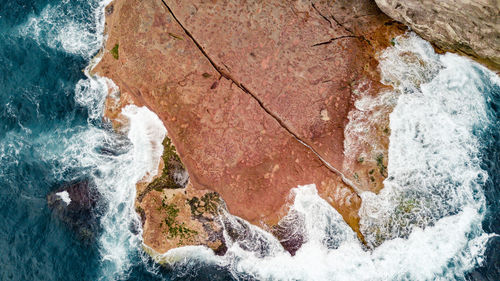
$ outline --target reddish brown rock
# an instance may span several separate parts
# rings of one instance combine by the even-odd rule
[[[293,133],[309,145],[338,170],[347,171],[342,166],[344,159],[344,133],[348,115],[356,98],[352,91],[361,87],[369,95],[378,95],[382,86],[379,82],[375,52],[390,45],[390,39],[401,32],[400,26],[381,13],[373,1],[266,1],[262,2],[230,1],[215,4],[211,2],[195,1],[166,0],[165,2],[179,21],[190,33],[219,69],[246,88],[261,101],[263,106],[272,113]],[[359,189],[378,191],[381,187],[381,177],[377,176],[379,186],[360,184]],[[347,174],[352,179],[354,174]]]
[[[191,186],[185,191],[207,190],[217,192],[226,203],[229,211],[257,225],[273,227],[286,212],[286,204],[290,189],[299,185],[315,183],[321,196],[337,209],[352,228],[358,232],[358,211],[361,201],[354,189],[379,191],[384,173],[368,173],[381,161],[346,162],[344,155],[344,132],[358,91],[374,97],[381,91],[375,57],[376,51],[388,45],[391,37],[402,32],[399,26],[383,15],[371,1],[336,1],[332,4],[301,1],[265,1],[260,3],[241,1],[202,1],[120,0],[114,2],[107,16],[107,32],[109,36],[103,58],[94,71],[113,80],[120,87],[121,100],[107,102],[119,109],[130,98],[135,104],[147,106],[161,118],[178,153],[189,173]],[[155,227],[161,219],[157,206],[165,194],[173,191],[149,192],[141,205],[145,214],[144,238],[146,244],[163,251],[175,246],[173,242],[161,242],[170,239]],[[190,199],[176,190],[173,202],[180,205]],[[354,182],[354,188],[345,183],[335,170],[350,172],[345,176]],[[180,244],[203,244],[204,239],[191,239]],[[385,148],[388,134],[382,135],[376,132]],[[189,221],[189,212],[180,210],[183,220]]]

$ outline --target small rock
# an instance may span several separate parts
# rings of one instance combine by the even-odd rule
[[[81,240],[88,242],[93,240],[98,232],[100,231],[99,218],[104,210],[104,206],[100,202],[100,195],[96,188],[95,184],[90,179],[85,179],[68,183],[47,195],[47,201],[48,205],[52,210],[53,214],[71,228]]]

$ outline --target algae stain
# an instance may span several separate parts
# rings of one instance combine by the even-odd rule
[[[184,40],[184,38],[180,36],[169,32],[168,35],[174,38],[174,39],[183,40]]]
[[[174,173],[185,169],[182,163],[180,158],[177,153],[175,147],[169,137],[165,137],[163,144],[164,149],[163,153],[162,158],[164,162],[164,167],[161,175],[148,185],[148,189],[153,189],[157,191],[160,191],[166,188],[171,189],[184,188],[184,185],[175,180]]]
[[[380,174],[385,177],[387,177],[387,168],[384,164],[383,161],[384,157],[385,156],[381,153],[377,155],[376,160],[377,165],[379,169]]]
[[[114,59],[118,60],[119,58],[119,44],[117,43],[109,52],[111,53]]]

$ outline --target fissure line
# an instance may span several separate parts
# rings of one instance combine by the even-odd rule
[[[244,92],[253,98],[266,113],[270,115],[273,119],[277,121],[280,126],[284,129],[300,143],[306,147],[317,156],[320,161],[332,172],[341,177],[342,181],[351,188],[359,195],[361,193],[361,189],[356,186],[341,172],[321,157],[319,153],[296,134],[275,114],[266,107],[261,100],[242,84],[235,79],[228,73],[222,68],[217,65],[208,55],[202,47],[196,40],[192,35],[183,25],[178,19],[165,1],[161,0],[162,3],[186,34],[194,43],[201,52],[207,59],[217,72],[223,77],[231,81],[236,85]],[[346,36],[349,37],[356,37],[354,36]]]
[[[342,36],[336,37],[324,42],[317,43],[313,45],[311,46],[313,47],[323,45],[329,44],[335,41],[340,39],[351,38],[358,38],[357,36],[351,35],[344,35],[346,36]]]

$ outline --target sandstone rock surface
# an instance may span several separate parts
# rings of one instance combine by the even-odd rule
[[[500,1],[495,0],[375,0],[380,9],[392,18],[408,25],[418,34],[425,39],[434,43],[444,51],[457,51],[474,57],[496,71],[500,71]]]
[[[117,109],[130,102],[149,108],[159,116],[168,130],[168,135],[189,175],[189,184],[185,188],[152,190],[144,194],[145,185],[138,184],[140,199],[137,204],[144,216],[144,242],[159,252],[181,245],[213,244],[212,249],[220,246],[216,219],[210,216],[196,222],[196,212],[186,204],[213,192],[223,200],[220,204],[233,214],[264,228],[274,227],[286,213],[290,188],[315,183],[319,194],[335,208],[360,237],[358,212],[361,202],[358,192],[365,190],[377,192],[381,189],[387,163],[388,117],[359,134],[376,137],[373,142],[380,143],[376,150],[366,144],[366,138],[351,138],[346,142],[346,129],[352,114],[358,110],[354,102],[363,96],[375,97],[385,90],[378,75],[376,53],[389,45],[391,38],[403,33],[405,28],[384,15],[371,0],[346,1],[206,1],[116,0],[107,9],[107,41],[103,57],[94,72],[112,79],[119,86],[120,94],[116,100],[108,100],[108,116],[118,118]],[[195,231],[199,237],[179,240],[159,229],[166,219],[161,208],[174,203],[176,216],[173,222]],[[353,153],[345,154],[347,145]]]

